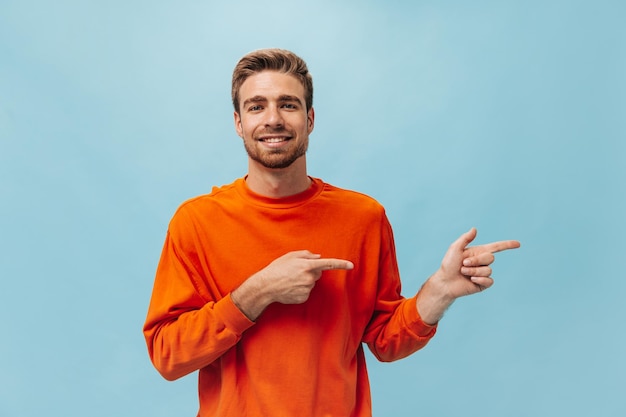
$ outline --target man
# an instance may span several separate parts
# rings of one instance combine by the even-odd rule
[[[246,177],[182,204],[171,220],[156,277],[144,332],[152,362],[168,381],[199,370],[199,416],[223,417],[272,417],[371,416],[371,401],[363,348],[364,342],[379,360],[390,361],[402,358],[423,347],[433,336],[438,322],[454,299],[481,291],[492,285],[490,264],[494,261],[493,252],[520,247],[517,241],[503,241],[468,248],[477,233],[473,228],[450,246],[438,271],[429,278],[414,298],[402,298],[392,232],[383,208],[371,198],[355,192],[339,189],[307,174],[306,153],[314,122],[312,79],[303,60],[287,50],[271,49],[253,52],[242,58],[234,69],[232,89],[235,128],[250,158]]]

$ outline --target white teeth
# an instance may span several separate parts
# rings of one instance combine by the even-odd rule
[[[285,140],[285,138],[266,138],[262,141],[269,143],[276,143],[281,142]]]

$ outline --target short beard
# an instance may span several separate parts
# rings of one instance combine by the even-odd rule
[[[299,145],[296,149],[290,152],[286,152],[282,150],[269,151],[264,154],[259,154],[254,148],[250,147],[246,141],[244,141],[244,146],[250,158],[256,162],[257,162],[266,168],[273,169],[282,169],[291,166],[296,160],[305,155],[308,149],[308,139]]]

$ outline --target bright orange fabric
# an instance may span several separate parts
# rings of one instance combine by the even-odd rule
[[[212,193],[185,202],[172,217],[158,268],[144,331],[151,360],[162,375],[171,381],[199,369],[200,416],[223,417],[274,417],[371,416],[370,392],[362,343],[366,343],[377,358],[385,362],[402,358],[423,347],[437,330],[423,323],[418,315],[414,298],[404,299],[401,295],[392,231],[383,209],[374,199],[358,193],[342,190],[314,178],[311,188],[303,193],[283,199],[271,199],[252,193],[241,178],[232,184],[214,189]],[[247,278],[287,252],[304,249],[329,257],[347,259],[355,264],[354,270],[325,271],[305,303],[298,305],[271,304],[255,322],[249,321],[232,302],[229,293]]]

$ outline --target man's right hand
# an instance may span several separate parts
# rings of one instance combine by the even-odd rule
[[[288,253],[276,259],[263,269],[252,276],[239,287],[231,293],[231,297],[236,306],[251,320],[255,320],[270,303],[277,302],[284,304],[301,304],[308,300],[309,296],[317,281],[325,270],[339,269],[348,270],[353,269],[353,263],[347,260],[331,258],[323,258],[318,254],[314,254],[306,250]]]

